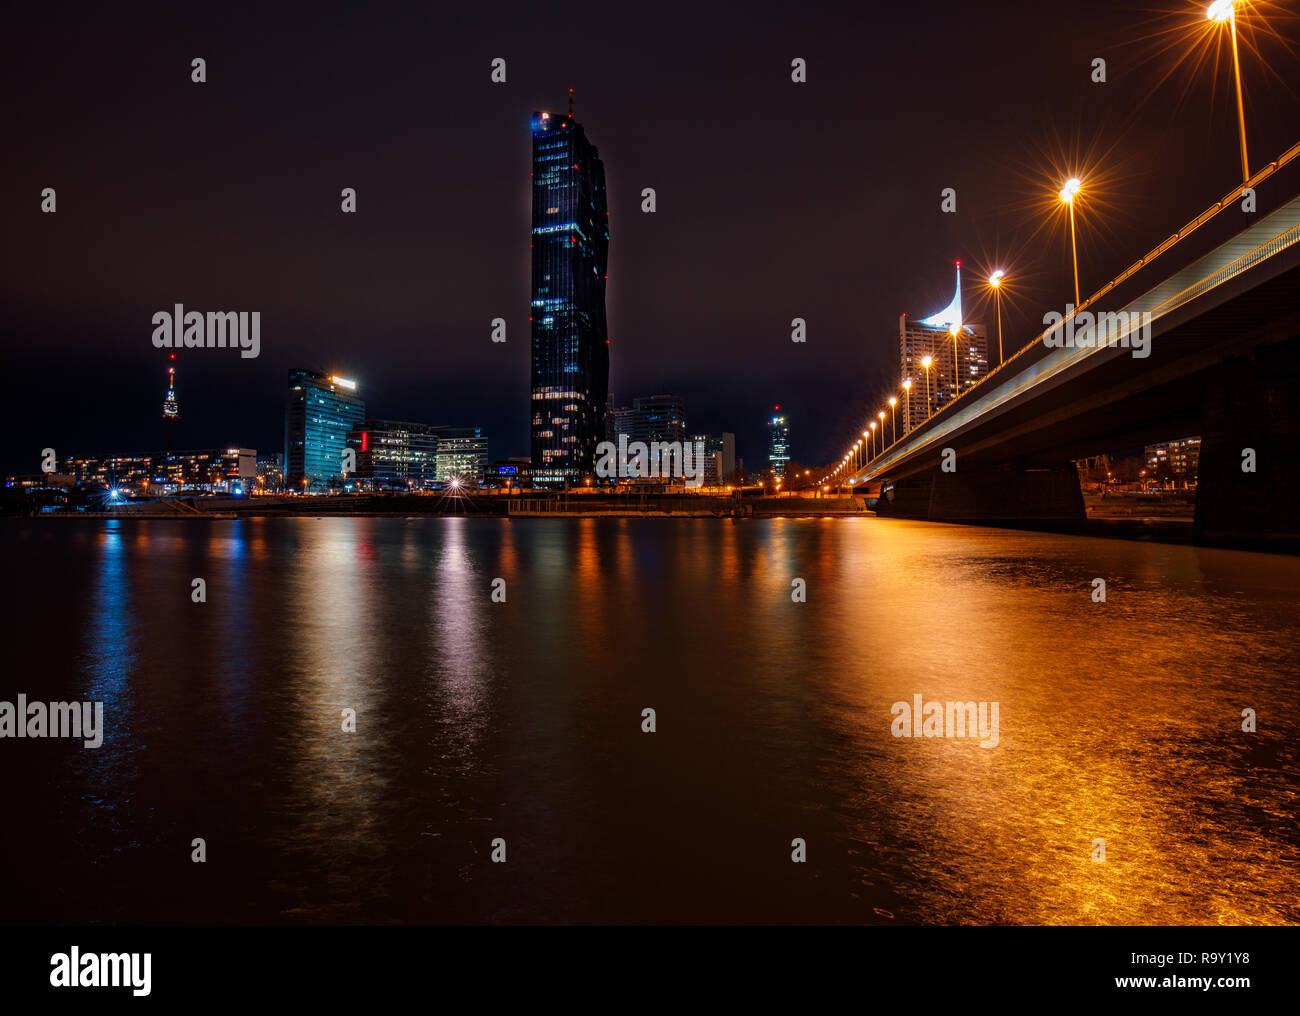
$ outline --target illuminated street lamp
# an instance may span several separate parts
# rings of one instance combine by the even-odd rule
[[[932,415],[931,404],[929,371],[933,361],[931,357],[927,356],[922,359],[922,365],[926,372],[927,404],[926,402],[927,412],[927,419]]]
[[[910,400],[910,389],[913,383],[912,378],[908,378],[903,381],[903,385],[906,395],[905,433],[910,432],[911,423]]]
[[[884,425],[885,414],[883,411],[879,411],[877,415],[881,425],[880,428],[880,446],[882,453],[885,447],[884,434]]]
[[[872,437],[872,449],[874,454],[874,440],[876,424],[873,420],[870,425],[870,429]]]
[[[950,333],[953,339],[954,345],[954,398],[960,393],[958,355],[958,340],[960,329],[960,325],[954,324],[950,329]]]
[[[1250,178],[1244,117],[1244,106],[1242,85],[1239,65],[1238,46],[1235,17],[1235,0],[1216,0],[1207,8],[1207,16],[1210,20],[1228,24],[1231,34],[1234,71],[1239,125],[1240,151],[1242,164],[1243,184],[1248,184]]]
[[[1061,199],[1069,208],[1072,253],[1073,257],[1075,300],[1076,311],[1081,301],[1080,300],[1074,206],[1075,197],[1079,194],[1082,185],[1078,177],[1067,180],[1059,194]]]
[[[891,444],[897,441],[896,428],[896,419],[895,408],[898,400],[891,396],[888,401],[890,409],[891,427]]]
[[[1001,284],[1006,272],[997,269],[989,278],[989,285],[994,289],[998,331],[999,367],[1003,361],[1002,324],[1001,319],[1000,300]]]

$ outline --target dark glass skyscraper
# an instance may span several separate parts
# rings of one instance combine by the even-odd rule
[[[534,483],[552,485],[575,481],[593,468],[596,445],[604,439],[609,367],[605,297],[609,230],[604,167],[594,146],[571,115],[536,112],[530,120],[533,140],[531,345],[532,349],[531,448]]]

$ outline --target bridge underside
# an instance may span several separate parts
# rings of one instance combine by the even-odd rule
[[[1070,461],[1052,465],[1008,462],[990,465],[973,463],[947,473],[939,467],[883,487],[878,504],[878,514],[950,522],[972,522],[1009,524],[1038,522],[1075,523],[1086,519],[1077,469]]]

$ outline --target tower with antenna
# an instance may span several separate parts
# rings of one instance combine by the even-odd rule
[[[162,414],[166,424],[165,452],[169,455],[171,450],[172,438],[172,433],[174,422],[179,416],[179,410],[175,390],[175,368],[174,363],[168,366],[168,387],[162,410]],[[170,354],[170,359],[174,361],[175,353]]]

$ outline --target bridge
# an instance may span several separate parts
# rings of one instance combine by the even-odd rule
[[[1300,216],[1300,187],[1283,168],[1300,169],[1300,143],[1249,179],[1252,191],[1271,180],[1273,211],[1252,217],[1242,213],[1243,187],[1238,187],[988,374],[845,478],[858,489],[879,494],[879,514],[956,522],[1080,522],[1086,517],[1075,460],[1198,433],[1202,438],[1194,533],[1201,540],[1300,539]],[[1063,345],[1071,330],[1105,311],[1120,323],[1106,343]],[[1135,345],[1149,338],[1145,357]]]

